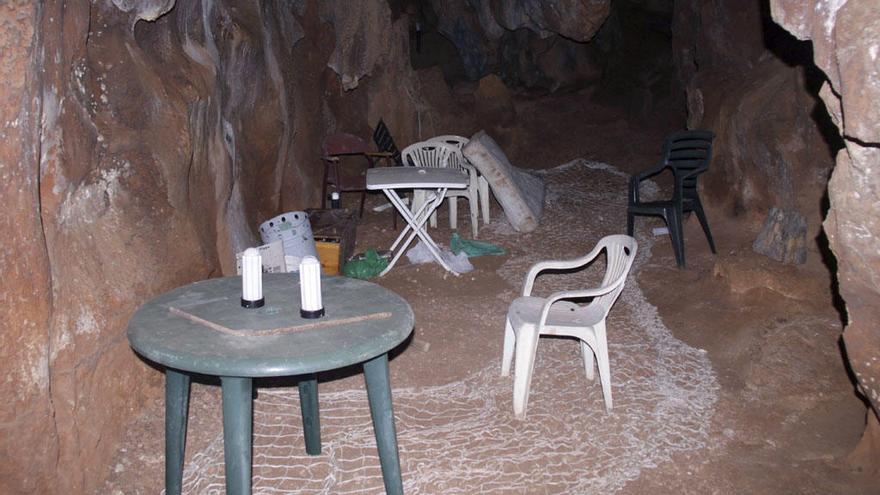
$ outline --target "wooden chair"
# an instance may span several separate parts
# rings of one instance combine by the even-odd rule
[[[337,192],[360,192],[361,196],[359,212],[359,217],[363,216],[365,197],[367,191],[365,178],[366,170],[375,166],[374,159],[369,155],[371,151],[365,141],[355,135],[344,133],[338,133],[327,137],[324,141],[322,159],[325,164],[322,188],[322,205],[326,207],[328,185],[332,185]],[[344,170],[340,170],[344,164]]]
[[[387,158],[391,160],[395,166],[403,166],[400,152],[393,139],[388,128],[382,119],[380,119],[376,126],[372,137],[379,153],[380,154],[384,154],[383,158]]]

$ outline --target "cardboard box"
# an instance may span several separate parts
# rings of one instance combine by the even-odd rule
[[[354,210],[344,209],[308,209],[308,213],[318,256],[321,264],[323,273],[330,275],[339,274],[342,266],[348,258],[352,255],[356,241],[357,218]]]
[[[322,272],[327,275],[339,275],[341,262],[340,257],[341,253],[339,240],[324,238],[321,240],[316,240],[316,250],[322,268]]]

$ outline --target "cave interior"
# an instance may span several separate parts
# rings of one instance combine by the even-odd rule
[[[572,493],[607,489],[624,493],[875,493],[880,470],[879,378],[880,317],[880,180],[876,171],[880,142],[880,78],[875,60],[880,42],[880,18],[874,1],[716,0],[360,0],[196,0],[100,0],[92,2],[12,2],[0,7],[4,88],[0,90],[0,168],[6,209],[2,257],[4,314],[0,345],[8,401],[0,411],[0,490],[4,493],[156,493],[165,487],[164,368],[133,352],[125,335],[137,307],[165,292],[196,281],[235,275],[235,254],[260,243],[259,225],[281,213],[322,207],[323,143],[332,134],[349,133],[370,142],[376,123],[385,121],[400,149],[433,136],[487,134],[497,143],[513,165],[546,181],[545,227],[537,236],[512,231],[497,196],[478,237],[503,247],[506,255],[471,258],[475,271],[452,278],[438,266],[402,263],[386,276],[370,280],[405,297],[415,313],[415,336],[390,353],[404,485],[409,493]],[[693,214],[682,220],[688,265],[679,269],[662,218],[639,219],[635,236],[644,252],[629,276],[639,302],[626,290],[608,320],[612,375],[619,364],[614,413],[604,414],[598,382],[568,379],[556,396],[541,369],[569,355],[539,354],[529,407],[535,421],[513,419],[512,383],[497,376],[507,307],[518,294],[529,260],[582,256],[604,235],[625,233],[626,180],[658,162],[664,137],[687,128],[714,132],[711,166],[699,179],[699,191],[718,249],[712,254]],[[350,448],[344,429],[373,429],[360,415],[329,408],[323,455],[302,458],[301,430],[255,450],[255,493],[382,493],[374,444]],[[190,397],[184,492],[207,493],[223,482],[221,413],[218,380],[196,376]],[[665,379],[687,383],[661,403],[627,402],[628,381],[638,382],[641,368],[622,357],[639,345],[616,339],[615,329],[655,312],[664,340],[652,334],[644,361],[671,359]],[[389,245],[396,235],[380,193],[372,191],[357,227],[356,251]],[[322,411],[332,400],[363,398],[363,377],[348,370],[319,376]],[[477,415],[501,435],[418,443],[419,427],[437,437],[473,425],[448,411]],[[273,397],[298,397],[295,383],[279,381],[256,393],[258,413],[271,417]],[[550,443],[538,449],[506,441],[545,421]],[[445,204],[431,236],[444,245],[451,235]],[[480,402],[460,390],[497,386],[499,400]],[[466,202],[459,201],[459,234],[471,238]],[[272,444],[293,441],[296,454],[284,470],[285,449],[272,454]],[[662,175],[651,186],[659,196],[673,191],[671,175]],[[359,194],[341,194],[342,207],[358,209]],[[592,428],[611,431],[586,449]],[[572,387],[588,401],[568,409]],[[674,433],[648,433],[658,419]]]

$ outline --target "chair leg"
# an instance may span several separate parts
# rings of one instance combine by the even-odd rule
[[[695,215],[696,214],[708,241],[712,254],[717,254],[715,245],[711,234],[706,216],[701,204],[699,198],[695,198],[693,202]]]
[[[449,221],[451,229],[456,230],[457,228],[457,211],[458,197],[447,197],[447,201],[449,205]]]
[[[392,228],[395,232],[397,229],[397,217],[398,213],[394,207],[390,208],[390,213],[392,216]]]
[[[613,408],[611,384],[610,366],[607,345],[605,326],[604,320],[594,327],[596,338],[596,347],[595,349],[598,368],[605,406],[606,412],[610,412]]]
[[[470,214],[471,228],[473,238],[476,239],[478,236],[479,208],[478,198],[479,194],[477,188],[473,188],[468,196],[469,210]]]
[[[329,166],[325,163],[322,187],[321,208],[327,208],[327,195],[329,170]]]
[[[482,211],[483,220],[485,224],[490,223],[490,194],[488,182],[483,176],[479,176],[479,198]]]
[[[364,189],[361,194],[360,206],[359,213],[359,218],[363,217],[364,208],[366,192]]]
[[[530,384],[533,372],[537,345],[539,337],[539,332],[535,329],[521,328],[516,343],[515,360],[514,395],[513,399],[515,416],[519,419],[525,419],[529,393]]]
[[[672,243],[677,265],[680,268],[685,268],[685,263],[684,246],[682,228],[682,219],[680,213],[675,208],[665,215]]]
[[[511,363],[513,356],[516,343],[516,336],[508,319],[506,319],[504,340],[502,360],[502,365],[501,376],[508,376],[510,371]]]
[[[632,236],[633,236],[634,228],[634,214],[633,214],[628,211],[627,214],[627,235]]]
[[[584,341],[580,341],[583,362],[586,375],[587,379],[592,381],[595,377],[595,364],[594,353],[591,347]]]
[[[410,210],[414,215],[418,211],[422,204],[424,200],[424,192],[420,190],[415,190],[413,193],[413,197],[410,206]]]

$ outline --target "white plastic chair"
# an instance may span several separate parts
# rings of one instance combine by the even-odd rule
[[[457,197],[465,197],[469,200],[472,236],[476,238],[478,234],[478,179],[476,170],[464,160],[460,150],[452,145],[436,141],[426,141],[413,144],[405,148],[401,153],[401,157],[404,164],[409,166],[454,168],[459,170],[469,178],[468,188],[461,190],[447,190],[450,212],[450,225],[453,229],[457,228]],[[425,191],[416,190],[414,193],[412,211],[418,211],[419,207],[425,202]],[[430,223],[432,227],[437,227],[436,214],[432,214]]]
[[[583,257],[569,261],[546,261],[535,264],[526,275],[522,296],[512,302],[508,310],[502,360],[502,376],[508,376],[512,360],[516,353],[514,388],[514,413],[519,420],[525,417],[538,340],[540,335],[570,336],[579,339],[587,378],[594,380],[594,356],[598,367],[606,411],[612,411],[611,381],[606,336],[605,318],[621,292],[637,251],[637,244],[634,238],[626,235],[613,235],[602,238],[593,250]],[[602,251],[606,251],[606,270],[600,288],[556,292],[545,298],[530,296],[536,278],[544,269],[569,270],[585,266],[597,257]],[[570,299],[594,298],[589,303],[579,306]]]
[[[490,223],[490,195],[489,186],[487,180],[477,170],[478,180],[479,200],[484,223]],[[460,152],[470,139],[460,136],[454,135],[441,135],[429,139],[428,141],[447,143],[456,147]],[[462,155],[463,160],[467,163],[467,159]]]

